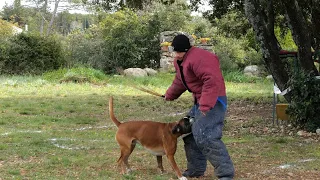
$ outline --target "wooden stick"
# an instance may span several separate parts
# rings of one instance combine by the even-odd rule
[[[164,97],[164,95],[158,93],[152,90],[147,89],[142,87],[138,87],[134,85],[132,87],[139,90],[150,94],[153,95],[160,97]]]

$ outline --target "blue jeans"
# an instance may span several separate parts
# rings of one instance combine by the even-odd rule
[[[204,173],[206,170],[206,159],[212,164],[215,170],[215,175],[219,178],[228,179],[232,179],[234,176],[234,168],[233,163],[229,155],[225,145],[221,140],[222,136],[222,131],[224,124],[224,119],[226,110],[222,103],[217,102],[214,108],[207,112],[205,116],[200,112],[198,104],[195,104],[190,111],[188,115],[195,117],[195,122],[192,127],[192,133],[184,138],[183,138],[185,145],[185,150],[188,163],[187,165],[188,171],[195,171]]]

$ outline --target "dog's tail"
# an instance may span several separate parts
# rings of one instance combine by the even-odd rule
[[[118,121],[114,114],[113,105],[113,97],[111,96],[109,100],[109,114],[111,119],[115,124],[118,128],[119,127],[121,123],[121,122]]]

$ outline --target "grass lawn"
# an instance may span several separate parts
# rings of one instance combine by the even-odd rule
[[[180,99],[172,102],[166,102],[158,98],[132,88],[131,84],[139,84],[163,94],[171,82],[173,74],[161,74],[155,77],[130,79],[122,77],[110,77],[105,85],[97,84],[51,83],[43,80],[39,77],[0,77],[0,180],[11,179],[153,179],[158,180],[177,179],[166,158],[164,158],[164,166],[168,173],[160,174],[156,169],[156,158],[138,145],[128,161],[135,170],[129,175],[120,175],[115,162],[119,157],[119,148],[114,138],[117,128],[109,119],[107,107],[109,96],[114,96],[115,115],[122,121],[138,119],[165,122],[176,121],[184,115],[192,104],[192,99],[190,93],[184,93]],[[292,133],[287,133],[286,126],[272,126],[271,120],[272,92],[272,82],[261,81],[253,83],[242,83],[226,82],[230,103],[224,135],[224,139],[236,168],[236,179],[320,179],[320,147],[319,136],[302,137]],[[179,141],[177,152],[175,156],[178,165],[183,171],[186,167],[186,161],[183,148],[183,142]],[[212,166],[208,165],[206,176],[202,179],[214,179]]]

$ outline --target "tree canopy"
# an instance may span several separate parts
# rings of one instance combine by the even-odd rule
[[[152,3],[157,2],[164,4],[171,4],[177,1],[173,0],[153,0],[155,1],[147,0],[119,0],[121,1],[115,0],[83,0],[81,1],[85,4],[101,7],[106,11],[115,11],[126,7],[127,8],[137,9],[141,10]]]
[[[204,12],[204,16],[211,20],[213,23],[218,18],[220,18],[231,11],[236,11],[245,14],[255,32],[257,41],[259,42],[263,55],[266,67],[270,71],[281,90],[287,89],[286,85],[289,79],[289,73],[287,62],[281,59],[279,52],[283,49],[282,48],[275,34],[275,26],[285,27],[292,32],[293,39],[298,48],[297,49],[298,67],[305,71],[317,75],[318,73],[314,64],[313,50],[319,53],[320,37],[320,0],[280,0],[276,1],[272,0],[210,0],[209,3],[211,10]],[[194,9],[196,9],[204,2],[201,0],[190,0],[191,4]],[[291,97],[287,97],[288,101]]]
[[[312,3],[307,5],[306,1],[286,0],[277,1],[277,2],[270,0],[266,1],[262,0],[259,1],[255,0],[245,0],[245,13],[253,27],[257,38],[261,46],[265,62],[267,66],[281,90],[287,89],[286,85],[289,79],[289,73],[286,69],[286,61],[283,61],[280,57],[281,48],[275,35],[274,29],[275,23],[275,18],[277,13],[281,13],[285,17],[286,23],[293,35],[293,38],[298,48],[297,51],[297,66],[306,72],[316,75],[319,74],[314,64],[312,53],[312,49],[319,51],[319,32],[313,30],[319,23],[314,21],[314,20],[319,18],[319,14],[315,14],[315,7],[320,5],[317,3]],[[304,9],[302,7],[309,9],[313,9],[313,11],[302,10]],[[289,101],[291,97],[287,97]],[[281,7],[282,11],[279,11]]]

